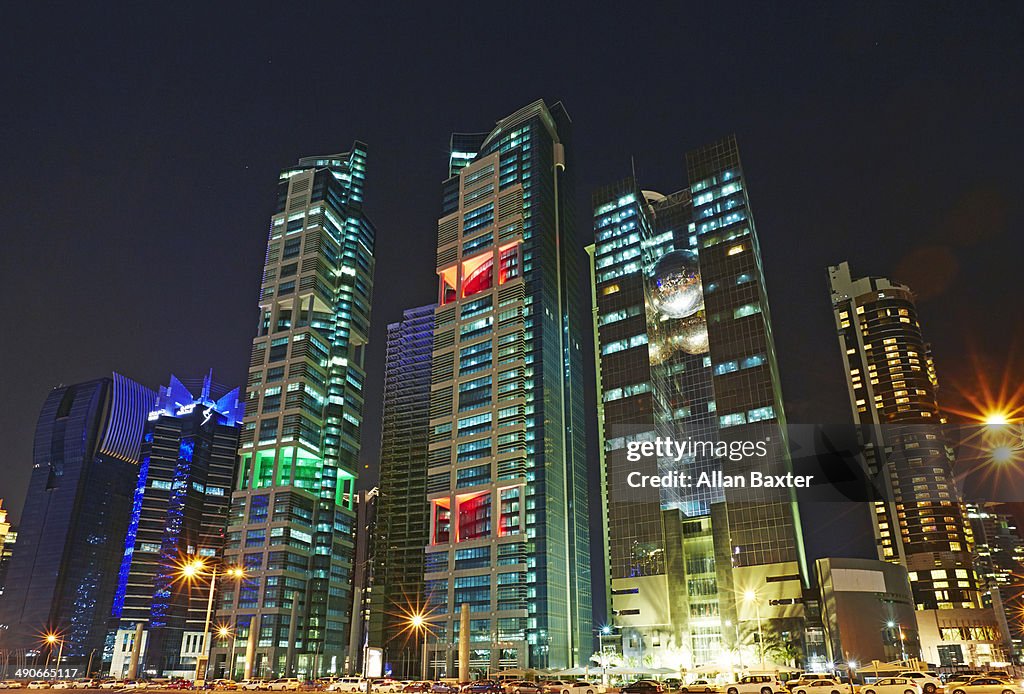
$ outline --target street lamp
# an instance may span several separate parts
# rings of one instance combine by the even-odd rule
[[[210,636],[210,626],[217,578],[219,566],[215,564],[208,570],[203,559],[198,558],[179,566],[178,577],[189,583],[203,576],[210,576],[210,585],[203,631],[203,636],[200,654],[197,658],[194,681],[205,681],[208,664],[211,643]],[[245,570],[240,567],[229,567],[222,572],[239,581],[245,577]]]
[[[420,681],[427,681],[428,656],[428,642],[427,637],[431,630],[430,624],[426,615],[422,612],[416,612],[408,616],[407,621],[407,628],[416,632],[418,639],[422,639],[421,674]]]
[[[218,626],[217,631],[218,636],[224,641],[230,639],[230,655],[227,664],[227,679],[234,680],[234,658],[235,642],[234,635],[230,627],[224,624]]]
[[[44,640],[49,648],[46,664],[46,669],[49,670],[49,663],[53,647],[55,644],[59,643],[56,667],[53,679],[56,679],[56,671],[59,671],[65,641],[61,634],[53,632],[47,632],[44,636]]]
[[[749,589],[744,592],[743,597],[745,602],[752,602],[755,607],[755,612],[757,624],[758,636],[758,652],[762,670],[765,670],[765,665],[763,641],[762,625],[756,591]]]

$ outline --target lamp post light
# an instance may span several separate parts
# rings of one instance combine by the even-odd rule
[[[416,632],[417,642],[422,641],[422,647],[420,677],[421,681],[427,681],[428,659],[428,641],[427,637],[430,631],[430,625],[426,615],[421,612],[417,612],[408,616],[407,623],[408,628]]]
[[[202,577],[209,576],[209,589],[200,654],[196,660],[196,667],[194,681],[205,681],[208,668],[209,655],[212,643],[210,637],[210,628],[217,577],[220,567],[216,564],[208,569],[203,559],[195,559],[179,567],[178,577],[189,583]],[[245,570],[240,567],[228,567],[223,573],[239,581],[245,577]]]
[[[748,589],[744,592],[743,596],[745,602],[752,602],[755,608],[758,636],[758,653],[762,671],[765,667],[763,636],[761,617],[756,592]]]
[[[52,650],[54,645],[59,643],[59,646],[55,671],[52,679],[55,680],[60,667],[65,640],[61,635],[53,632],[48,632],[44,638],[45,643],[49,646],[49,650],[46,665],[46,670],[49,670],[49,661],[52,654]]]

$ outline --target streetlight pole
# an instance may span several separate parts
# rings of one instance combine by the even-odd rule
[[[217,573],[217,566],[214,566],[211,571],[210,587],[204,624],[203,635],[200,655],[197,659],[194,681],[198,683],[201,679],[205,682],[208,665],[210,648],[209,632],[215,589]]]

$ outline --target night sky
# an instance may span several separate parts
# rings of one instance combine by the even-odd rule
[[[257,319],[257,295],[278,171],[301,156],[346,151],[355,138],[369,143],[366,206],[379,231],[364,461],[375,476],[385,327],[406,308],[430,302],[439,190],[451,131],[488,131],[496,120],[537,98],[564,102],[574,121],[581,242],[591,239],[589,202],[592,189],[630,174],[631,157],[643,186],[667,193],[685,186],[684,151],[733,132],[739,139],[761,241],[789,419],[793,422],[844,422],[850,419],[828,298],[826,265],[849,259],[855,274],[888,274],[918,290],[923,328],[932,342],[947,403],[974,389],[978,365],[996,382],[1004,372],[1019,385],[1024,359],[1011,360],[1024,337],[1021,288],[1024,223],[1024,3],[773,3],[573,4],[405,2],[367,8],[350,3],[149,4],[20,4],[7,7],[0,28],[3,91],[0,112],[0,274],[5,317],[0,335],[0,434],[6,445],[0,464],[0,495],[18,517],[29,476],[36,415],[51,387],[120,372],[155,388],[171,374],[196,378],[212,367],[218,383],[243,384]]]

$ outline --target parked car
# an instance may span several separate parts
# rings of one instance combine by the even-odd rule
[[[245,679],[240,683],[239,688],[243,690],[252,691],[266,689],[267,681],[261,678]]]
[[[403,691],[404,685],[402,682],[389,678],[385,678],[375,680],[372,687],[374,692],[380,692],[383,694],[396,694]]]
[[[505,694],[502,686],[498,681],[487,679],[482,679],[461,685],[460,690],[464,694]]]
[[[217,690],[231,691],[238,689],[238,683],[229,679],[217,679],[209,684],[212,689]]]
[[[807,681],[805,684],[798,684],[793,690],[793,694],[843,694],[844,686],[838,680],[831,678],[821,678]]]
[[[123,686],[123,682],[121,680],[110,679],[104,680],[99,684],[99,689],[119,689]]]
[[[773,694],[786,691],[785,684],[773,673],[760,673],[745,676],[733,683],[728,684],[724,687],[726,694]],[[822,692],[826,690],[816,690]]]
[[[301,685],[301,681],[298,678],[290,677],[288,678],[279,678],[269,682],[266,687],[268,691],[298,691]]]
[[[73,689],[90,689],[98,687],[98,681],[92,678],[86,677],[76,679],[71,683]]]
[[[360,677],[341,677],[327,687],[327,691],[336,692],[366,692],[366,681]]]
[[[1021,694],[1022,690],[1021,686],[1017,683],[1005,679],[985,677],[976,677],[965,683],[959,683],[950,690],[951,694]]]
[[[652,680],[638,680],[620,689],[621,694],[662,694],[664,687],[659,682]]]
[[[790,679],[785,682],[785,686],[792,691],[797,686],[809,684],[811,681],[819,679],[830,679],[831,675],[825,673],[803,672],[798,676]]]
[[[598,688],[595,684],[585,681],[577,680],[564,685],[555,691],[554,694],[595,694]]]
[[[690,683],[681,685],[679,689],[681,694],[700,693],[708,694],[721,691],[719,687],[711,681],[706,679],[697,679]]]
[[[19,689],[22,687],[22,683],[18,680],[5,680],[0,682],[0,689]]]
[[[432,682],[428,681],[414,681],[416,682],[411,682],[405,685],[402,690],[405,694],[423,694],[431,690]]]
[[[866,685],[862,688],[862,694],[922,694],[922,690],[919,684],[913,679],[901,677],[887,677],[885,678],[880,678],[872,684]]]
[[[433,683],[429,691],[433,694],[454,694],[459,691],[460,688],[458,684],[450,682],[438,681]]]
[[[193,681],[182,678],[169,681],[163,688],[175,690],[189,690],[193,688]]]
[[[937,691],[943,689],[944,685],[936,673],[921,671],[905,671],[898,674],[897,677],[913,679],[921,688],[924,694],[933,694]]]
[[[50,682],[43,680],[35,680],[29,682],[27,686],[28,689],[50,689]]]
[[[523,680],[512,680],[504,683],[504,689],[506,694],[541,694],[542,688],[539,683]]]
[[[54,689],[68,689],[72,688],[73,682],[72,680],[59,680],[52,683],[51,688]]]

